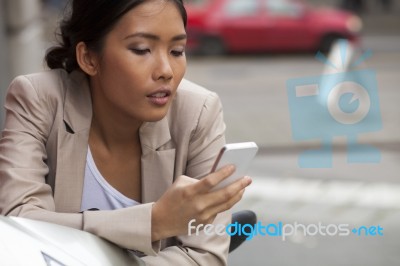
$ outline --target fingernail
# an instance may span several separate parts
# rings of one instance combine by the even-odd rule
[[[252,180],[250,176],[244,176],[244,178],[246,181],[249,186],[252,182]]]
[[[229,165],[227,166],[229,167],[227,167],[229,171],[234,171],[235,169],[235,165],[231,164]]]

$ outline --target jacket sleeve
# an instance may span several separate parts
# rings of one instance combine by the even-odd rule
[[[208,174],[219,151],[225,143],[225,125],[223,119],[222,105],[218,97],[215,93],[209,91],[200,113],[195,119],[197,123],[190,139],[188,156],[187,161],[186,175],[195,178],[200,178]],[[143,257],[144,261],[150,265],[227,265],[227,261],[230,239],[229,235],[224,232],[216,234],[214,230],[210,230],[207,234],[203,230],[196,234],[181,236],[177,237],[178,245],[165,248],[155,257]],[[214,227],[221,224],[225,226],[231,222],[231,213],[228,211],[218,214],[212,225]]]
[[[46,143],[57,114],[57,104],[61,104],[45,93],[37,91],[37,81],[22,76],[15,79],[11,84],[5,101],[6,116],[4,129],[0,141],[0,211],[1,215],[16,216],[59,224],[90,232],[107,239],[123,247],[140,251],[148,255],[156,255],[161,247],[159,241],[151,243],[151,213],[152,203],[111,211],[90,211],[82,213],[57,213],[51,187],[46,181],[49,170],[47,163]]]

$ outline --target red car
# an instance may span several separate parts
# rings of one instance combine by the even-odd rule
[[[326,8],[322,9],[313,8],[301,0],[214,0],[202,1],[199,5],[198,1],[192,0],[186,4],[188,15],[188,51],[203,54],[213,54],[249,52],[279,52],[312,51],[320,50],[327,52],[333,42],[339,38],[344,38],[352,41],[356,41],[362,26],[360,18],[351,13],[339,10]]]

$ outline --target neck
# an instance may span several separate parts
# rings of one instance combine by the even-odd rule
[[[108,108],[109,104],[105,101],[100,89],[95,90],[91,89],[92,97],[92,101],[93,115],[91,125],[89,140],[89,144],[91,145],[101,146],[110,152],[123,150],[138,146],[140,146],[139,130],[143,122],[141,121],[135,120],[130,117],[125,116],[123,113],[119,112],[113,108]],[[96,85],[91,82],[91,88]]]
[[[90,132],[90,144],[97,145],[101,144],[103,146],[109,151],[118,150],[126,148],[130,148],[134,146],[140,145],[139,129],[142,123],[135,123],[137,124],[131,122],[128,127],[126,120],[125,122],[116,119],[112,119],[108,120],[109,117],[107,116],[100,120],[97,115],[93,115],[93,117]]]

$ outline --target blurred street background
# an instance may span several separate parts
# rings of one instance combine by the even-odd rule
[[[383,128],[379,131],[359,135],[359,140],[379,148],[382,156],[381,162],[376,164],[347,164],[346,137],[334,138],[333,168],[323,169],[306,169],[298,167],[299,152],[319,144],[320,139],[313,142],[295,142],[292,137],[286,83],[288,79],[321,75],[325,65],[314,58],[315,53],[272,53],[188,58],[189,65],[186,77],[218,93],[222,100],[227,128],[227,142],[256,141],[261,148],[249,171],[254,183],[246,191],[244,198],[235,210],[252,209],[264,225],[279,222],[292,224],[296,222],[304,224],[348,224],[352,227],[381,225],[384,229],[384,236],[351,236],[343,237],[315,236],[304,236],[301,231],[283,242],[279,237],[257,236],[245,243],[229,256],[231,266],[297,265],[308,266],[356,266],[391,266],[400,265],[400,167],[400,89],[400,1],[393,1],[389,11],[382,8],[377,1],[364,1],[363,10],[357,10],[364,24],[361,34],[361,51],[371,50],[374,55],[365,61],[364,67],[376,71]],[[312,5],[337,7],[340,1],[309,1]]]
[[[365,0],[362,6],[356,5],[349,7],[362,19],[363,27],[360,34],[359,54],[370,49],[373,54],[362,64],[362,69],[371,69],[376,73],[382,122],[382,130],[358,135],[358,142],[373,145],[381,151],[381,162],[372,164],[347,164],[346,137],[339,136],[333,140],[333,167],[321,169],[299,167],[298,160],[299,154],[306,149],[318,147],[321,140],[299,142],[293,140],[290,119],[286,82],[293,78],[323,75],[325,65],[314,58],[315,52],[281,53],[269,52],[253,54],[227,54],[214,56],[188,55],[188,67],[186,78],[218,93],[223,103],[228,142],[256,141],[260,149],[248,172],[254,181],[235,210],[249,209],[254,211],[263,224],[275,223],[332,224],[349,224],[350,228],[364,226],[383,226],[383,236],[357,236],[353,234],[346,236],[304,236],[301,231],[283,241],[280,237],[258,236],[246,242],[229,256],[229,266],[299,265],[304,266],[356,266],[396,266],[400,265],[400,61],[400,1],[389,1],[389,8],[381,3],[386,1]],[[42,61],[45,51],[54,41],[54,28],[61,12],[57,2],[28,0],[2,0],[0,8],[0,70],[1,102],[12,78],[20,74],[25,74],[43,69]],[[344,2],[332,0],[308,0],[310,6],[339,8]]]

